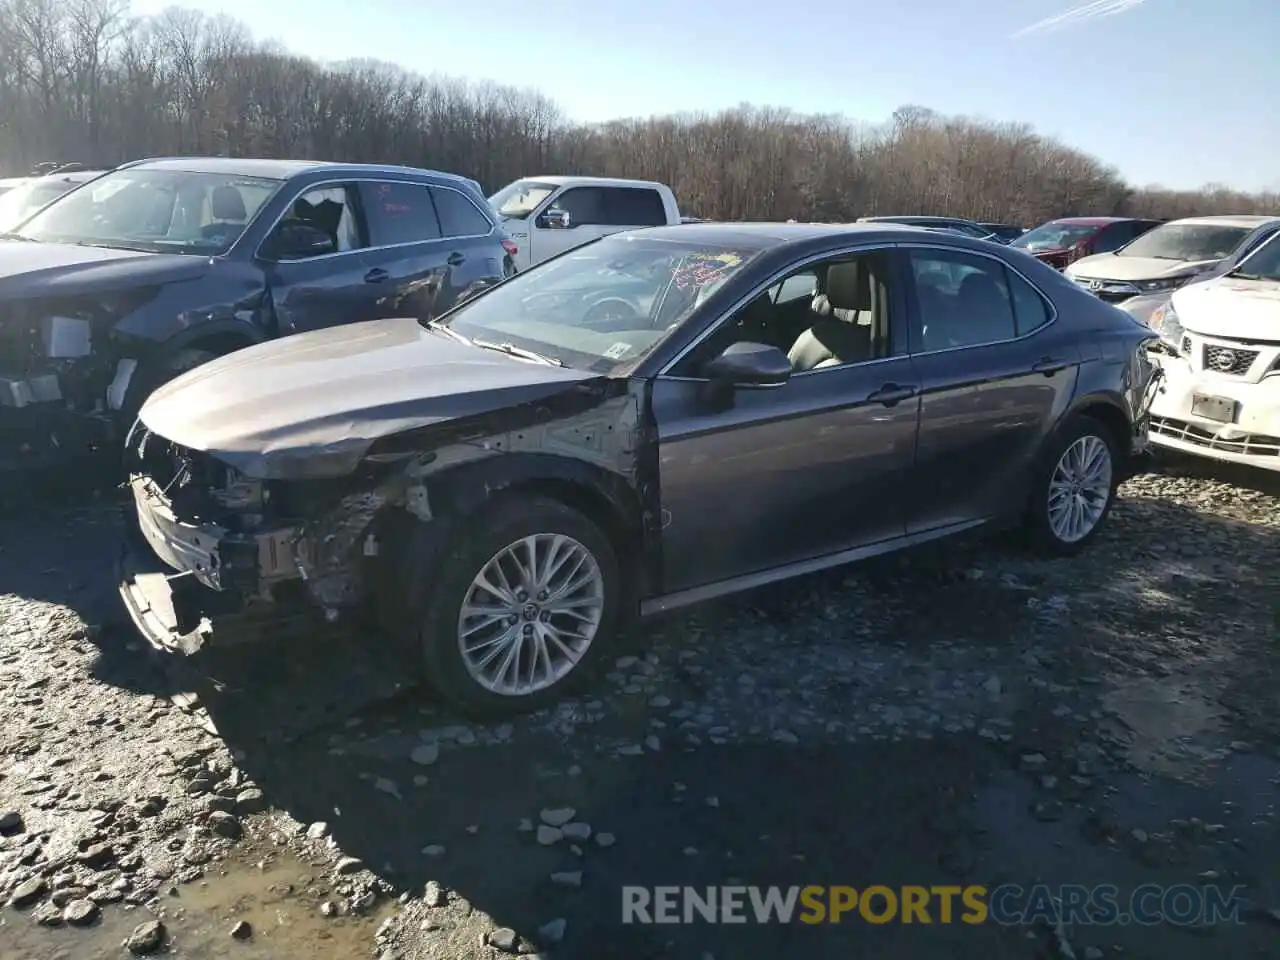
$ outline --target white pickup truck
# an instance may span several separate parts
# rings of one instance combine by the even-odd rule
[[[682,220],[673,191],[666,185],[648,181],[590,177],[539,176],[519,179],[488,198],[508,235],[519,251],[514,258],[518,269],[523,269],[601,236],[642,227],[680,224]]]

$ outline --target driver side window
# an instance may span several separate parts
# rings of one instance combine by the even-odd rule
[[[306,192],[291,205],[281,222],[301,222],[320,229],[334,240],[337,252],[347,252],[362,249],[368,246],[366,229],[353,185],[323,186]]]
[[[561,210],[569,214],[571,226],[581,226],[604,223],[604,213],[603,192],[597,187],[577,187],[565,191],[556,198],[549,209]]]
[[[672,372],[679,376],[700,377],[703,366],[733,343],[750,342],[772,346],[786,354],[795,373],[825,370],[887,357],[893,353],[890,335],[889,254],[881,250],[851,256],[846,254],[789,273],[727,319]]]

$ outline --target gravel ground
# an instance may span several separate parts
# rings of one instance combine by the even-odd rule
[[[118,621],[110,573],[117,527],[110,504],[6,520],[0,530],[0,806],[0,932],[0,960],[115,957],[156,946],[187,958],[486,958],[537,952],[558,957],[1050,957],[1263,957],[1280,955],[1280,852],[1273,805],[1280,779],[1277,644],[1280,634],[1280,483],[1181,463],[1127,483],[1106,535],[1074,561],[1039,562],[998,543],[950,544],[783,586],[646,627],[591,694],[551,712],[489,727],[460,723],[426,701],[374,635],[349,631],[296,647],[241,649],[179,662],[149,654]],[[1216,883],[1247,888],[1243,923],[1210,926],[882,925],[621,925],[622,885],[732,884],[1117,884]]]

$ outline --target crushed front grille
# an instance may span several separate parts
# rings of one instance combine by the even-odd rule
[[[1203,365],[1206,370],[1231,375],[1242,376],[1248,373],[1260,351],[1242,349],[1209,344],[1204,346]]]
[[[1151,433],[1208,449],[1240,455],[1280,457],[1280,437],[1257,434],[1252,434],[1237,438],[1225,439],[1215,436],[1213,431],[1188,422],[1171,418],[1152,417],[1148,427]]]

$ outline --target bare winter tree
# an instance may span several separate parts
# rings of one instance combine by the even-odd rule
[[[1133,215],[1168,218],[1201,213],[1280,212],[1280,193],[1249,194],[1214,183],[1194,192],[1134,187],[1099,160],[1020,125],[938,115],[924,106],[904,105],[881,127],[857,126],[841,118],[745,105],[713,115],[693,114],[585,125],[568,123],[553,102],[535,91],[412,74],[390,64],[366,61],[322,64],[254,40],[242,23],[175,6],[152,18],[131,18],[127,0],[0,0],[0,175],[24,174],[38,161],[59,160],[109,166],[146,155],[213,154],[405,163],[460,172],[493,189],[519,176],[555,172],[652,178],[670,183],[689,212],[717,219],[785,219],[843,221],[878,213],[926,213],[1033,224],[1064,215]]]

